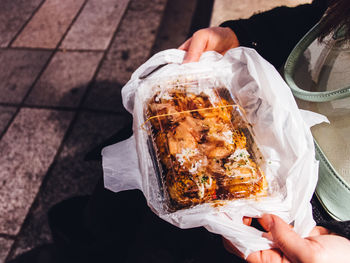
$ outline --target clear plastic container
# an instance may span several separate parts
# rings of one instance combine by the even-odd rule
[[[151,80],[148,84],[151,96],[147,99],[144,109],[145,127],[149,134],[148,145],[154,168],[157,174],[161,194],[168,211],[174,211],[204,203],[216,203],[220,201],[256,197],[266,195],[267,185],[264,174],[259,167],[264,160],[254,140],[250,125],[246,120],[243,109],[236,102],[230,93],[220,81],[202,76],[182,77],[165,80]]]

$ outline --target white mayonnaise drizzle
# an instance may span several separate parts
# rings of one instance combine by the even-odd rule
[[[179,163],[182,165],[184,164],[186,160],[189,161],[190,161],[190,157],[191,157],[199,153],[198,149],[184,148],[183,148],[181,153],[177,154],[176,153],[176,157]]]

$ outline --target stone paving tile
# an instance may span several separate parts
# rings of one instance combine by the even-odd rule
[[[10,42],[15,36],[21,28],[30,17],[35,10],[43,0],[1,0],[0,17],[0,47],[7,47]]]
[[[44,110],[23,108],[19,113],[0,142],[0,212],[0,233],[12,235],[16,235],[20,228],[35,197],[48,168],[52,162],[55,155],[72,117],[72,112],[60,112],[49,110]]]
[[[91,89],[87,99],[84,104],[85,109],[86,108],[104,110],[112,111],[121,113],[126,112],[122,103],[121,93],[122,85],[117,82],[114,82],[106,80],[95,80]]]
[[[175,1],[168,1],[165,11],[163,16],[162,23],[158,31],[158,35],[152,50],[153,54],[163,50],[172,48],[176,48],[182,44],[188,37],[190,30],[193,16],[196,7],[197,1],[179,0]],[[173,22],[176,21],[176,23]]]
[[[73,107],[78,105],[84,93],[86,88],[94,74],[97,66],[103,54],[102,52],[57,52],[33,89],[25,102],[25,104],[47,106],[68,106]]]
[[[103,50],[107,48],[112,36],[120,21],[125,11],[130,0],[90,0],[86,5],[77,20],[68,33],[61,45],[61,48],[72,49],[95,49]]]
[[[5,261],[5,260],[11,248],[14,241],[13,240],[0,237],[0,263],[6,262]]]
[[[11,103],[20,103],[33,83],[39,73],[47,61],[51,52],[41,51],[10,50],[0,50],[0,102]]]
[[[8,124],[14,113],[16,112],[16,108],[14,107],[0,106],[0,134],[2,133],[5,128]]]
[[[55,48],[61,39],[81,7],[85,0],[46,0],[45,2],[20,34],[13,44],[13,46],[21,47],[42,48]]]
[[[102,166],[100,161],[84,161],[85,155],[95,147],[119,131],[129,119],[119,115],[88,112],[83,112],[79,116],[72,130],[65,143],[61,153],[48,176],[47,180],[43,186],[20,234],[17,239],[15,246],[13,258],[43,244],[51,242],[51,236],[47,221],[47,212],[50,207],[62,200],[74,196],[79,195],[90,194],[93,190],[97,181],[102,175]]]
[[[157,30],[160,24],[163,13],[167,0],[132,0],[129,5],[127,11],[122,20],[115,38],[98,75],[96,82],[91,91],[85,104],[86,107],[118,111],[123,111],[120,96],[120,87],[124,85],[129,79],[133,71],[144,62],[146,61],[149,56],[156,37]]]

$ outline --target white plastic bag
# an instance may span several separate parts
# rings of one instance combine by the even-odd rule
[[[305,111],[302,116],[289,89],[273,66],[267,62],[252,49],[244,48],[236,48],[229,51],[223,56],[214,52],[205,52],[198,63],[181,64],[185,52],[178,50],[166,50],[155,55],[137,69],[122,91],[123,103],[126,109],[134,115],[134,136],[125,141],[105,148],[102,153],[105,187],[115,192],[132,189],[140,189],[144,194],[152,210],[163,219],[181,228],[189,228],[203,226],[209,231],[222,235],[231,242],[247,257],[251,252],[270,248],[271,242],[261,236],[262,232],[242,224],[242,216],[259,217],[266,212],[278,215],[288,223],[292,223],[296,232],[302,236],[307,236],[315,224],[313,219],[310,201],[316,185],[318,170],[318,163],[315,159],[313,139],[309,129],[311,125],[327,120],[322,116],[317,115],[317,121],[311,121],[314,114]],[[249,121],[252,125],[260,149],[266,160],[266,167],[265,171],[269,186],[269,195],[258,200],[242,199],[231,201],[223,206],[200,205],[190,209],[179,210],[173,213],[169,213],[164,210],[157,196],[157,191],[151,191],[157,187],[156,176],[152,164],[145,137],[140,127],[144,121],[142,92],[138,92],[141,88],[144,80],[140,80],[139,76],[148,69],[164,63],[171,63],[152,74],[151,78],[188,74],[196,74],[204,71],[225,76],[227,87],[245,110]]]

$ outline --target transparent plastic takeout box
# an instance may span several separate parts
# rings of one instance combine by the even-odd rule
[[[263,171],[259,168],[264,160],[255,142],[252,129],[245,116],[244,110],[237,104],[234,98],[220,79],[199,74],[195,75],[189,76],[185,75],[163,78],[148,79],[144,84],[146,92],[144,100],[143,113],[144,122],[141,128],[147,138],[148,149],[157,178],[157,184],[148,186],[154,188],[159,188],[159,197],[166,211],[171,212],[192,207],[201,204],[221,205],[230,200],[245,198],[257,198],[267,194],[267,183]]]

